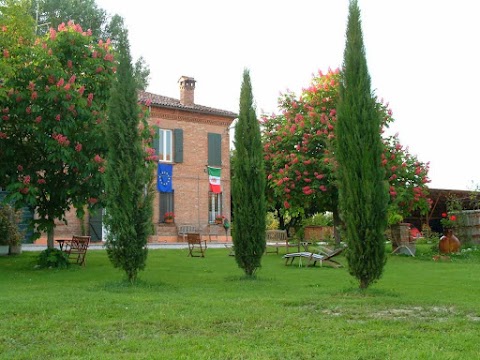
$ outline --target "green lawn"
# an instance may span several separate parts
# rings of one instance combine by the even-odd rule
[[[146,270],[140,273],[141,283],[133,288],[124,284],[122,271],[112,268],[105,251],[89,251],[85,268],[74,266],[67,270],[33,270],[34,262],[39,253],[26,252],[16,257],[0,257],[0,359],[476,359],[480,358],[479,334],[480,330],[480,266],[478,252],[446,262],[433,262],[429,254],[422,256],[422,248],[417,258],[389,255],[383,278],[363,294],[357,291],[357,285],[346,269],[285,267],[281,255],[270,254],[264,257],[256,280],[245,280],[241,271],[226,249],[208,249],[206,258],[188,258],[186,250],[150,250]]]

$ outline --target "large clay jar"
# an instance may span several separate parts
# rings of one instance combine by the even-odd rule
[[[459,251],[460,249],[460,245],[461,245],[459,240],[453,233],[452,229],[449,229],[445,230],[444,234],[441,238],[439,244],[439,249],[440,253],[444,254],[455,253]]]

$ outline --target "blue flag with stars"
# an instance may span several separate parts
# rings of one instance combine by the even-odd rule
[[[168,164],[160,163],[158,164],[157,181],[157,188],[159,192],[165,192],[169,193],[172,192],[172,174],[173,168],[172,164]]]

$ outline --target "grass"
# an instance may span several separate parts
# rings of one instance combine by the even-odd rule
[[[67,270],[33,270],[37,253],[24,252],[20,257],[0,257],[0,359],[438,359],[479,359],[478,335],[480,328],[480,311],[478,307],[480,255],[478,250],[454,258],[449,262],[435,262],[431,260],[430,245],[418,246],[416,258],[389,255],[383,278],[365,292],[357,291],[357,284],[346,269],[285,267],[281,256],[268,254],[264,259],[256,280],[245,279],[226,249],[208,249],[206,258],[188,258],[186,250],[150,250],[146,270],[141,273],[141,281],[135,287],[124,283],[122,272],[112,267],[104,251],[89,251],[85,268],[74,266]]]

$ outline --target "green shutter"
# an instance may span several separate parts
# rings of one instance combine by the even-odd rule
[[[174,129],[174,133],[173,131],[174,137],[174,162],[178,163],[182,163],[183,161],[183,129]]]
[[[221,134],[212,133],[208,133],[208,165],[213,166],[220,166],[222,165],[221,156]]]

